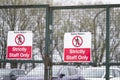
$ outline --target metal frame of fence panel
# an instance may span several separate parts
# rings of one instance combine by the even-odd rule
[[[119,62],[115,63],[117,62],[113,62],[109,61],[111,60],[111,48],[113,48],[111,44],[111,34],[113,34],[109,31],[111,31],[111,27],[113,24],[111,22],[113,17],[112,16],[111,18],[112,14],[111,8],[119,8],[117,9],[119,10],[120,4],[115,4],[111,5],[107,4],[109,5],[90,5],[74,6],[55,6],[51,7],[53,15],[52,22],[53,28],[55,31],[53,33],[54,38],[57,42],[58,46],[60,46],[59,49],[62,49],[60,50],[64,49],[60,47],[65,44],[61,44],[59,45],[60,42],[64,43],[63,42],[63,34],[66,32],[82,31],[81,26],[86,27],[85,23],[86,24],[92,23],[93,20],[93,25],[91,26],[94,26],[94,31],[92,32],[93,38],[92,38],[93,40],[92,41],[94,42],[94,46],[92,48],[93,52],[91,53],[100,53],[99,51],[103,49],[103,47],[99,50],[97,45],[95,45],[97,40],[96,39],[99,33],[101,34],[103,32],[98,30],[97,32],[95,31],[95,27],[96,29],[98,28],[97,26],[101,27],[98,29],[100,29],[103,25],[105,29],[104,30],[102,29],[104,31],[103,33],[105,38],[104,39],[105,44],[103,45],[105,45],[104,50],[105,48],[105,56],[104,54],[105,58],[105,62],[96,64],[97,63],[92,62],[88,63],[79,63],[75,62],[71,64],[76,65],[97,65],[95,66],[101,65],[105,65],[106,67],[106,80],[109,80],[109,70],[110,66],[119,66],[120,64]],[[58,65],[67,65],[71,63],[66,63],[62,62],[58,63],[57,64],[53,62],[53,64]],[[83,16],[81,15],[87,16],[85,15],[90,15],[91,19],[90,17],[89,19],[85,21]],[[118,47],[117,51],[119,51],[119,40],[120,36],[118,34],[118,38],[117,39],[118,43],[117,47]],[[100,17],[101,18],[104,18],[104,22],[99,22]],[[83,31],[91,31],[87,28],[86,29],[86,30],[83,29]],[[58,34],[62,34],[62,36],[61,36]],[[119,13],[120,12],[118,10],[118,15]],[[80,20],[84,20],[83,22]],[[100,38],[98,37],[98,39],[102,39]],[[94,54],[97,56],[99,55]],[[93,11],[96,10],[96,12]],[[82,19],[79,18],[83,17],[82,18]],[[83,23],[84,25],[81,24]],[[76,28],[77,30],[74,29]],[[64,29],[69,29],[67,30]],[[86,13],[85,11],[86,9]],[[88,24],[87,26],[89,26]],[[77,25],[77,29],[76,27]],[[117,33],[119,34],[119,32]],[[98,33],[96,34],[94,33]],[[61,42],[60,40],[61,38]],[[91,15],[92,14],[94,15]],[[115,22],[115,19],[114,20]],[[97,22],[99,23],[96,23]],[[118,53],[119,55],[119,52]]]
[[[2,5],[4,6],[0,6],[0,10],[7,10],[5,11],[9,10],[7,11],[17,10],[23,10],[23,13],[25,13],[27,14],[25,14],[23,19],[27,18],[28,20],[28,24],[31,24],[29,25],[27,30],[31,30],[32,32],[36,33],[36,36],[34,38],[34,42],[36,42],[36,40],[40,42],[33,44],[36,48],[35,44],[36,45],[39,47],[40,47],[41,51],[40,49],[40,53],[38,52],[35,54],[39,54],[37,53],[47,56],[49,58],[49,33],[50,32],[49,29],[49,5]],[[38,63],[45,63],[45,67],[46,67],[50,66],[48,64],[48,60],[45,56],[45,59],[43,55],[43,61],[42,59],[40,60],[33,60],[35,59],[29,60],[9,60],[5,58],[4,59],[0,59],[0,63],[2,64],[3,63],[22,63],[20,64],[27,63],[33,63],[31,64],[35,63],[33,64]],[[44,78],[46,79],[44,80],[49,80],[49,78],[50,78],[48,74],[46,74]],[[47,69],[45,69],[45,73],[49,73],[49,70]],[[18,30],[24,30],[23,28],[19,28],[18,26]],[[11,13],[11,17],[13,16],[15,18],[13,14],[12,16],[12,14]],[[12,30],[14,31],[14,28],[11,28],[13,29],[9,29]],[[17,14],[22,14],[22,13],[17,12],[19,13]],[[11,26],[14,27],[14,26],[15,25]],[[38,27],[35,26],[37,25]],[[1,35],[4,36],[6,35]],[[14,15],[14,12],[14,11],[13,12]],[[15,15],[17,15],[16,13]],[[18,25],[17,23],[16,25]],[[37,40],[36,38],[37,36]],[[5,50],[4,52],[6,52]],[[35,55],[34,53],[33,55]],[[9,12],[8,13],[9,15]],[[30,14],[32,15],[29,15]],[[35,21],[37,22],[34,22]],[[27,24],[26,25],[27,27]]]
[[[40,9],[41,8],[42,9],[42,8],[46,10],[43,10],[43,11],[45,11],[46,13],[45,13],[46,15],[42,16],[45,17],[44,26],[47,27],[49,26],[49,23],[48,23],[48,17],[45,16],[48,16],[49,13],[48,13],[48,8],[49,6],[48,5],[5,5],[5,6],[3,5],[3,6],[0,6],[0,10],[2,10],[2,9]],[[0,59],[1,62],[15,62],[14,60],[7,60],[7,59],[6,60]],[[16,60],[16,62],[22,62],[22,60]],[[27,61],[25,60],[27,62],[31,61],[31,62],[34,62],[34,61],[31,60],[27,60]],[[41,62],[40,60],[37,60],[35,62],[39,62],[39,61]],[[34,27],[34,26],[31,26],[31,27]],[[46,31],[44,32],[46,34],[45,32],[48,32]],[[42,13],[42,10],[41,10]],[[4,35],[3,35],[4,36]],[[24,60],[23,60],[24,61]]]

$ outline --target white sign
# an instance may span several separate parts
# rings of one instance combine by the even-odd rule
[[[7,59],[31,59],[32,57],[32,32],[30,31],[10,31],[8,32],[7,43],[7,56],[6,54]]]
[[[64,61],[67,62],[90,62],[91,58],[90,60],[91,56],[91,33],[89,32],[72,32],[70,33],[65,33],[64,38]]]

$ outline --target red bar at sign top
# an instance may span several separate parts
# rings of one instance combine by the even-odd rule
[[[8,48],[6,58],[9,59],[31,59],[32,57],[32,47],[30,46],[9,46],[8,45],[7,50]]]

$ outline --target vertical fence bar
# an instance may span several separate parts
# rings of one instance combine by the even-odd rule
[[[50,41],[50,47],[49,45],[50,49],[49,53],[50,52],[49,54],[50,62],[51,62],[49,66],[49,80],[52,80],[52,60],[53,56],[52,58],[53,52],[52,54],[53,50],[53,42],[52,44],[53,38],[53,24],[52,26],[53,20],[53,12],[52,8],[49,8],[49,29]]]
[[[47,7],[46,10],[46,27],[45,40],[45,53],[44,66],[45,64],[44,71],[44,80],[48,80],[48,62],[47,61],[49,49],[49,14],[48,16],[49,12],[49,7]]]
[[[106,8],[106,80],[109,80],[109,66],[110,68],[109,63],[109,43],[110,43],[109,39],[109,35],[110,21],[110,9],[108,5]]]
[[[50,26],[52,23],[52,16],[50,15],[52,15],[49,5],[46,10],[46,32],[45,45],[45,71],[44,80],[52,80],[52,56],[51,58],[52,52],[51,54],[52,50],[51,52],[50,48],[51,43],[52,45],[51,40],[51,33]]]

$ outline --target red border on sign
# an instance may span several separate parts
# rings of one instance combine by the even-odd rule
[[[83,40],[81,36],[74,36],[72,40],[72,43],[74,47],[79,47],[83,44]]]
[[[15,42],[17,45],[21,45],[25,42],[25,38],[22,34],[18,34],[15,38]]]

